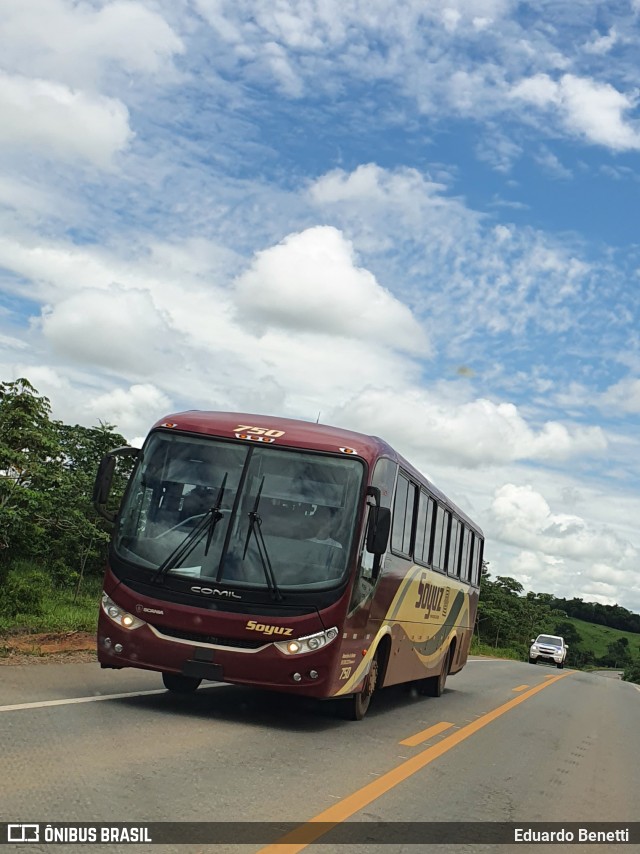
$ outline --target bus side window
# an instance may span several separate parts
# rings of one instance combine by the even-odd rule
[[[433,536],[432,542],[431,561],[430,561],[434,568],[439,568],[441,546],[443,537],[444,515],[444,509],[439,505],[437,505]]]
[[[470,560],[470,545],[472,541],[472,532],[465,526],[463,535],[461,559],[460,564],[460,579],[463,581],[468,581],[470,573],[469,558]]]
[[[475,585],[479,585],[480,571],[482,563],[483,540],[476,535],[474,535],[474,543],[472,563],[472,568],[471,583]]]
[[[450,539],[447,566],[448,575],[457,576],[458,574],[460,543],[460,532],[461,526],[459,522],[456,518],[452,518],[450,529]]]
[[[393,514],[392,539],[392,549],[406,555],[411,555],[411,539],[413,522],[416,487],[409,481],[407,477],[400,473],[397,481]]]
[[[432,527],[435,502],[426,492],[420,491],[419,506],[417,515],[416,530],[416,536],[414,548],[414,558],[423,563],[428,563],[431,540],[431,531]]]
[[[451,525],[451,515],[450,511],[444,511],[443,535],[440,553],[440,560],[438,566],[444,571],[446,572],[450,529]]]

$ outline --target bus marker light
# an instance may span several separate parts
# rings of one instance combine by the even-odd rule
[[[122,644],[118,643],[114,645],[114,650],[116,653],[120,653],[123,651],[123,647]]]
[[[299,682],[303,679],[302,678],[301,674],[296,672],[296,673],[293,674],[293,679],[295,682]]]
[[[319,675],[317,671],[315,670],[311,670],[309,673],[309,677],[312,679],[317,679]]]

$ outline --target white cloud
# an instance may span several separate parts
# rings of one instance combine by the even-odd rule
[[[617,588],[613,585],[602,582],[591,582],[586,584],[578,591],[576,595],[585,600],[590,602],[594,601],[604,605],[612,605],[617,604]]]
[[[51,153],[66,159],[82,158],[101,168],[110,168],[116,153],[126,148],[133,136],[129,125],[127,108],[119,100],[72,90],[66,86],[46,80],[12,76],[0,71],[0,146],[38,150],[46,156]]]
[[[432,181],[418,170],[410,168],[399,168],[395,170],[387,170],[374,163],[359,165],[354,171],[349,173],[341,169],[332,170],[310,184],[309,193],[311,200],[316,204],[322,206],[350,204],[367,206],[370,216],[372,204],[376,211],[386,211],[387,215],[390,207],[397,213],[402,214],[403,224],[418,226],[421,220],[414,219],[430,207],[439,208],[454,208],[457,201],[444,197],[443,192],[446,188],[444,184]]]
[[[102,395],[96,397],[87,404],[86,409],[96,420],[100,420],[117,425],[117,430],[123,434],[127,439],[132,440],[138,435],[141,426],[147,431],[163,415],[168,414],[172,408],[172,404],[167,396],[153,384],[134,384],[127,389],[119,388]]]
[[[12,175],[0,175],[0,207],[5,207],[9,212],[9,216],[15,218],[16,214],[23,219],[35,218],[42,216],[53,218],[60,215],[71,216],[76,213],[77,207],[75,203],[67,199],[62,199],[38,185],[34,180],[23,180]]]
[[[167,324],[148,292],[122,288],[114,284],[108,291],[88,288],[62,300],[56,305],[45,310],[42,321],[43,334],[57,353],[80,363],[87,362],[117,370],[129,370],[134,367],[139,376],[157,370],[162,359],[163,344],[169,337]]]
[[[572,172],[563,165],[556,155],[543,145],[534,158],[537,163],[542,167],[543,171],[553,177],[565,180],[571,179],[573,176]]]
[[[568,427],[557,422],[548,422],[537,430],[530,427],[513,404],[503,403],[497,404],[485,399],[457,402],[447,400],[416,388],[403,390],[378,388],[360,392],[342,409],[341,415],[370,425],[371,430],[387,437],[398,445],[407,449],[404,454],[412,458],[430,454],[437,459],[445,458],[449,464],[473,467],[503,464],[517,460],[561,460],[584,454],[597,454],[606,448],[606,438],[599,428]]]
[[[236,280],[237,303],[249,316],[292,329],[333,334],[379,343],[384,346],[424,355],[429,349],[425,334],[408,309],[379,284],[369,271],[357,265],[352,245],[334,227],[318,226],[297,234],[290,235],[278,245],[259,253],[249,269]]]
[[[597,562],[592,565],[586,574],[588,578],[595,582],[602,582],[615,585],[624,584],[628,581],[628,573],[624,571],[603,563]]]
[[[560,592],[568,582],[572,583],[573,579],[565,561],[559,558],[534,551],[524,550],[505,560],[503,564],[496,567],[492,566],[494,562],[490,561],[490,569],[493,569],[492,575],[504,575],[512,577],[521,582],[526,591],[532,589],[538,593],[552,593],[556,595],[562,595]]]
[[[547,74],[541,73],[522,80],[511,89],[511,98],[525,101],[541,109],[550,108],[556,111],[569,131],[577,136],[584,137],[590,142],[608,147],[619,151],[640,149],[640,128],[625,121],[625,114],[635,107],[635,99],[623,94],[609,84],[565,73],[557,82]]]
[[[125,0],[101,3],[98,9],[87,3],[77,3],[70,0],[21,0],[0,5],[0,51],[4,67],[28,76],[50,78],[70,86],[91,87],[111,68],[120,68],[128,73],[151,74],[166,73],[173,55],[183,52],[184,44],[160,14],[140,2]]]
[[[640,413],[640,379],[633,377],[626,377],[608,388],[601,396],[597,404],[606,411],[614,410],[619,413]]]
[[[629,565],[637,558],[637,552],[633,545],[603,525],[588,524],[581,516],[552,512],[544,497],[530,486],[521,486],[513,484],[505,484],[496,491],[492,506],[492,512],[501,540],[517,546],[556,557],[562,556],[575,560],[591,561],[597,555],[600,560],[610,560]]]
[[[336,168],[321,176],[309,185],[308,196],[311,202],[322,214],[343,227],[358,249],[373,257],[392,257],[410,241],[415,241],[428,266],[433,265],[436,271],[448,254],[462,251],[477,239],[483,219],[482,215],[470,209],[459,199],[448,194],[446,185],[413,168],[384,169],[373,162],[359,166],[351,172]]]
[[[9,349],[22,350],[26,349],[27,345],[23,340],[8,335],[0,334],[0,345]]]
[[[597,55],[603,55],[609,52],[616,44],[619,40],[619,35],[617,32],[615,27],[611,27],[608,33],[602,36],[598,34],[595,34],[592,40],[585,45],[584,49],[589,53]]]

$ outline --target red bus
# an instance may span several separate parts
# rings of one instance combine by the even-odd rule
[[[483,532],[439,490],[381,439],[327,426],[288,419],[233,413],[189,411],[165,417],[152,428],[142,449],[119,448],[104,457],[95,483],[94,504],[114,524],[98,626],[98,658],[104,668],[137,667],[161,672],[167,690],[190,693],[205,679],[323,698],[340,698],[350,718],[362,720],[376,688],[413,681],[422,693],[439,697],[448,674],[460,671],[466,662],[476,613],[483,553]],[[138,456],[118,512],[106,509],[117,456]]]

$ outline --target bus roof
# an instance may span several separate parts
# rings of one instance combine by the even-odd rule
[[[153,425],[153,430],[163,428],[227,438],[252,437],[279,446],[309,449],[333,453],[354,454],[364,459],[371,468],[379,457],[387,457],[396,462],[419,482],[425,485],[436,498],[455,512],[458,517],[482,536],[482,530],[472,520],[424,475],[381,438],[327,425],[295,419],[244,413],[190,410],[165,416]]]

